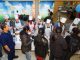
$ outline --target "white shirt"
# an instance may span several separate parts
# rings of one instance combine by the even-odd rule
[[[52,30],[50,29],[52,29],[51,24],[49,28],[45,25],[45,36],[47,39],[49,43],[50,35]]]
[[[32,34],[34,34],[34,24],[33,21],[31,25],[29,22],[29,26]]]
[[[20,19],[18,23],[15,22],[15,26],[18,30],[19,29],[22,27]]]

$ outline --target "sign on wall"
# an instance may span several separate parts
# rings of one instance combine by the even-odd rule
[[[54,6],[54,2],[52,1],[41,1],[40,4],[39,11],[39,15],[41,15],[44,19],[47,15],[48,17],[48,9],[52,11],[53,11]]]
[[[32,13],[32,6],[33,2],[31,1],[8,1],[10,2],[6,1],[0,1],[0,20],[3,20],[4,19],[4,15],[8,15],[10,17],[14,17],[15,14],[22,14],[31,15]]]

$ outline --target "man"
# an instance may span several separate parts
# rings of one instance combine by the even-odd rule
[[[57,29],[59,27],[63,28],[62,29],[62,32],[61,33],[64,38],[65,36],[65,31],[66,33],[65,28],[65,24],[67,20],[67,18],[63,17],[61,17],[60,20],[61,21],[59,21],[54,24],[54,28]]]
[[[2,45],[5,51],[8,55],[8,60],[13,60],[14,58],[18,58],[18,56],[15,56],[15,43],[14,43],[12,35],[10,34],[8,25],[4,24],[2,24],[1,27],[2,31],[0,39],[1,39],[0,42]]]
[[[75,18],[73,22],[71,24],[69,28],[69,32],[72,33],[72,29],[76,27],[77,27],[78,23],[80,22],[80,18]]]
[[[80,42],[79,32],[80,30],[79,29],[75,27],[75,28],[72,29],[72,33],[73,32],[70,37],[70,40],[69,45],[70,51],[68,57],[69,55],[69,58],[73,56],[75,53],[75,52],[79,50],[79,46]]]
[[[57,28],[55,32],[57,33],[51,35],[52,37],[50,37],[50,52],[52,52],[50,55],[54,56],[50,58],[54,58],[49,60],[55,60],[53,59],[57,60],[66,60],[65,57],[66,59],[66,55],[65,52],[67,48],[67,44],[65,40],[61,35],[62,29],[61,27]],[[53,35],[54,36],[52,36],[52,35]],[[53,43],[52,44],[52,42],[53,42]]]
[[[29,25],[31,33],[32,34],[34,34],[35,24],[34,26],[33,17],[31,16],[29,16]]]
[[[45,34],[44,32],[45,37],[48,41],[48,45],[50,48],[49,44],[50,46],[50,42],[49,38],[50,40],[50,35],[53,29],[53,27],[51,23],[51,20],[49,19],[47,19],[45,26]]]
[[[31,45],[32,41],[30,38],[30,36],[29,29],[30,31],[29,26],[25,26],[27,27],[24,27],[22,31],[20,33],[20,37],[22,44],[21,48],[22,54],[23,52],[26,56],[26,59],[29,60],[31,60],[31,51],[30,53],[31,49]]]
[[[9,26],[9,29],[12,35],[14,32],[13,33],[14,28],[13,28],[15,25],[14,21],[10,20],[9,21],[9,16],[7,15],[5,15],[4,18],[5,19],[4,22],[5,23]]]
[[[17,31],[21,31],[23,27],[20,20],[16,14],[15,17],[15,27]]]
[[[50,16],[52,17],[53,13],[50,9],[48,9],[49,15]]]

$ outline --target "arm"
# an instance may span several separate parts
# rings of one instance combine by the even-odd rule
[[[10,49],[6,43],[6,38],[5,37],[1,37],[0,42],[5,49],[6,50],[9,52],[10,52]]]
[[[8,51],[10,52],[10,48],[6,45],[4,45],[4,48]]]

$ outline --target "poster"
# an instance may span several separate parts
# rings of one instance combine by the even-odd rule
[[[54,1],[41,1],[39,7],[39,14],[42,18],[46,18],[44,17],[48,16],[48,9],[52,11],[53,11],[54,5]]]
[[[33,2],[31,1],[7,1],[3,2],[5,1],[0,1],[0,21],[3,21],[4,20],[4,16],[7,15],[11,18],[14,18],[14,15],[17,14],[22,14],[31,15],[32,13],[32,6]]]

